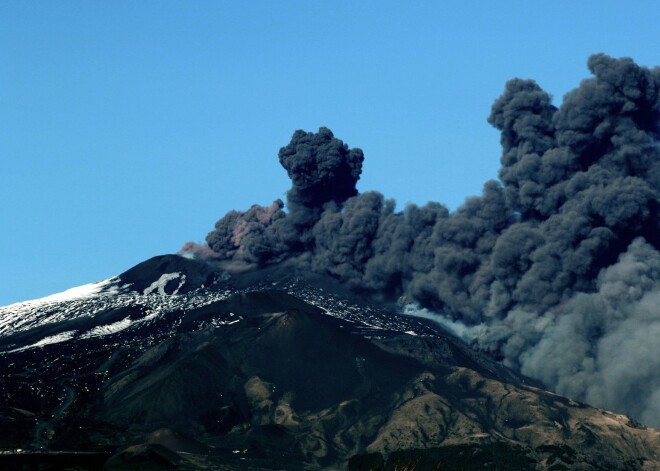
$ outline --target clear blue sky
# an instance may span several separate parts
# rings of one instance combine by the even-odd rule
[[[455,209],[467,196],[479,193],[485,180],[496,177],[500,154],[498,133],[485,122],[492,104],[510,77],[534,78],[556,101],[589,75],[585,64],[590,53],[603,52],[616,57],[628,56],[647,66],[660,65],[658,5],[655,1],[308,1],[47,1],[7,0],[0,2],[0,208],[0,305],[42,296],[114,275],[153,255],[176,252],[187,240],[202,241],[217,219],[231,209],[246,209],[253,203],[268,204],[288,190],[289,182],[276,156],[296,128],[314,131],[325,125],[352,147],[362,147],[366,156],[360,191],[377,189],[400,204],[440,201]]]

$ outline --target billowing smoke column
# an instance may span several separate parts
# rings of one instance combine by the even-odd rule
[[[287,194],[288,214],[283,211],[283,201],[277,200],[269,207],[254,205],[247,212],[232,211],[216,223],[215,230],[207,236],[208,246],[222,258],[231,258],[261,265],[314,249],[313,228],[327,208],[339,208],[349,198],[357,195],[356,183],[361,173],[364,157],[361,150],[348,148],[341,140],[335,138],[329,129],[321,128],[317,134],[300,131],[295,132],[289,145],[280,149],[279,160],[294,184]]]
[[[453,214],[439,203],[408,207],[396,213],[394,202],[375,192],[358,194],[355,186],[362,170],[363,154],[359,149],[350,149],[323,127],[316,134],[296,131],[290,144],[280,150],[279,159],[292,180],[286,206],[279,200],[269,207],[254,206],[245,212],[233,211],[220,220],[206,242],[218,259],[261,265],[286,261],[303,269],[327,274],[358,290],[392,298],[404,295],[421,306],[467,326],[462,330],[478,347],[492,352],[508,365],[541,380],[559,393],[624,412],[651,425],[660,425],[660,235],[658,215],[660,199],[660,69],[641,68],[631,60],[594,55],[587,64],[594,76],[566,95],[559,109],[534,81],[516,79],[507,83],[504,93],[494,104],[488,121],[501,132],[502,153],[499,181],[487,181],[481,196],[470,198]]]

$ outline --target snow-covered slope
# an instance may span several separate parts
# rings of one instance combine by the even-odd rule
[[[218,273],[211,277],[209,284],[192,285],[188,281],[190,272],[196,268],[197,262],[172,255],[157,257],[135,267],[124,274],[99,282],[78,287],[43,298],[0,307],[0,339],[31,331],[44,331],[44,336],[29,345],[11,345],[12,349],[31,348],[78,338],[107,335],[152,321],[174,312],[189,312],[225,299],[236,293],[265,290],[280,290],[318,307],[326,314],[355,324],[355,330],[375,339],[385,331],[396,331],[414,335],[437,335],[438,330],[430,323],[400,316],[394,316],[368,303],[358,303],[311,285],[299,277],[289,277],[275,281],[269,279],[244,287],[236,287],[230,275]],[[169,269],[174,265],[185,270],[174,272],[146,271],[142,265],[150,267],[159,265],[161,269]],[[131,307],[131,316],[117,318],[107,313],[117,312]],[[137,272],[149,274],[138,279],[134,278]],[[80,326],[75,330],[70,329],[72,325]]]
[[[115,277],[110,279],[73,288],[60,293],[37,299],[13,304],[0,308],[0,336],[32,328],[42,324],[50,323],[73,318],[85,310],[72,308],[81,304],[85,300],[91,300],[91,304],[96,304],[103,297],[113,296],[119,292],[119,279]]]

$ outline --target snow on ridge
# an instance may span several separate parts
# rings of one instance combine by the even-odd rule
[[[87,284],[71,288],[65,291],[40,298],[19,302],[5,306],[0,307],[0,311],[11,310],[18,308],[33,307],[54,303],[73,300],[89,298],[102,293],[109,294],[117,294],[118,290],[116,286],[117,277],[113,277],[99,282]]]
[[[78,305],[93,302],[97,299],[111,299],[122,293],[123,288],[119,286],[119,280],[116,276],[103,281],[84,285],[42,298],[12,304],[0,308],[0,336],[37,326],[59,321],[71,314],[69,308]],[[81,311],[80,316],[86,313]]]

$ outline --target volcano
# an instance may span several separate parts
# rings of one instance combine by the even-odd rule
[[[351,470],[402,469],[660,469],[660,431],[642,426],[626,417],[558,396],[475,350],[432,321],[403,315],[400,304],[376,300],[349,290],[331,279],[286,268],[242,271],[167,254],[146,261],[116,277],[45,298],[0,308],[0,468],[5,469],[105,469],[260,470],[347,469]]]

